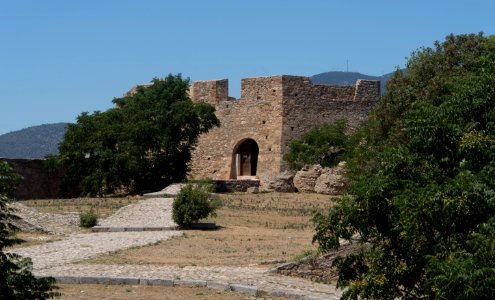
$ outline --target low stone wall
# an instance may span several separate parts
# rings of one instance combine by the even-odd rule
[[[259,187],[260,185],[260,181],[258,180],[213,180],[216,185],[216,192],[246,192],[249,187]]]
[[[46,168],[42,159],[16,159],[0,158],[0,161],[6,161],[12,167],[15,172],[23,177],[16,185],[16,190],[12,196],[15,199],[19,200],[34,199],[38,199],[61,198],[60,185],[63,175],[61,172],[51,172]]]

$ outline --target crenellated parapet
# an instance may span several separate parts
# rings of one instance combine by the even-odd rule
[[[266,100],[270,99],[274,101],[281,100],[284,98],[307,99],[314,99],[344,101],[366,101],[379,99],[380,93],[380,82],[371,80],[358,80],[354,86],[327,85],[313,84],[308,77],[284,75],[277,75],[277,76],[246,78],[242,79],[241,84],[241,92],[240,101],[253,101]],[[206,102],[215,105],[223,101],[231,101],[236,99],[228,96],[228,79],[218,80],[196,81],[190,86],[190,96],[193,101]]]
[[[313,84],[308,77],[283,75],[248,78],[242,79],[240,100],[228,96],[228,80],[195,81],[190,88],[189,95],[193,101],[210,103],[214,106],[222,127],[214,128],[200,137],[190,165],[192,176],[200,178],[229,179],[261,178],[268,174],[278,173],[288,168],[282,157],[288,151],[290,142],[316,125],[346,119],[351,129],[356,127],[366,119],[368,113],[380,96],[380,81],[358,80],[355,86],[334,86]]]

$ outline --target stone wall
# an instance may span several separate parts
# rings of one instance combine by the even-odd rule
[[[356,91],[354,96],[354,100],[367,101],[376,101],[377,97],[381,94],[380,87],[380,82],[378,81],[366,80],[357,80],[355,89]]]
[[[227,78],[222,80],[197,81],[193,84],[189,90],[189,94],[191,99],[195,99],[200,102],[205,102],[215,106],[220,102],[229,100],[228,93],[228,82]]]
[[[260,185],[260,181],[256,180],[216,180],[214,181],[215,185],[215,192],[220,192],[218,193],[227,192],[246,192],[248,188],[253,187],[259,187]]]
[[[356,87],[346,87],[311,84],[306,77],[285,76],[283,84],[284,85],[283,112],[282,147],[282,156],[288,152],[290,145],[290,141],[297,138],[315,126],[330,122],[334,122],[341,119],[346,119],[351,130],[356,128],[359,124],[366,120],[368,112],[375,104],[380,95],[380,88],[379,81],[358,80]]]
[[[6,161],[12,167],[15,172],[24,178],[16,184],[16,190],[13,196],[14,198],[19,200],[32,199],[38,199],[61,198],[60,190],[59,188],[63,174],[60,172],[51,172],[46,169],[44,165],[44,160],[38,159],[14,159],[0,158],[0,161]]]
[[[190,165],[192,177],[219,179],[234,179],[238,178],[236,174],[235,152],[242,143],[248,139],[254,140],[259,148],[257,167],[257,175],[264,170],[281,170],[281,150],[280,146],[282,123],[282,109],[281,104],[282,94],[282,76],[260,78],[248,78],[242,80],[241,100],[234,100],[226,97],[211,99],[217,95],[212,93],[210,88],[204,89],[197,87],[195,82],[191,88],[193,101],[201,101],[211,103],[216,103],[216,114],[221,123],[220,127],[214,128],[208,133],[200,137]],[[199,86],[209,86],[203,82],[200,82]],[[207,93],[197,93],[202,90]]]
[[[280,75],[276,76],[242,79],[241,96],[238,101],[228,96],[228,80],[200,81],[194,82],[189,90],[192,101],[205,102],[216,106],[216,114],[221,123],[221,127],[212,129],[209,133],[201,136],[192,157],[191,174],[193,178],[232,179],[242,179],[240,170],[244,165],[242,148],[243,142],[249,139],[254,140],[259,149],[256,171],[255,178],[260,179],[264,174],[282,172],[288,168],[282,158],[289,148],[290,141],[297,138],[316,125],[341,119],[347,119],[351,129],[366,119],[368,112],[380,96],[380,81],[359,80],[355,86],[333,86],[312,84],[308,77]],[[237,157],[236,152],[241,152]]]

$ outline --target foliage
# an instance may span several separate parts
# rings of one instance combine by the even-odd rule
[[[417,299],[421,298],[450,299],[493,299],[495,295],[495,184],[494,180],[495,170],[495,39],[478,34],[447,36],[444,42],[437,42],[434,49],[424,48],[413,53],[407,64],[408,73],[397,72],[389,81],[388,90],[365,127],[358,132],[351,160],[351,185],[347,195],[327,215],[315,214],[316,232],[314,238],[322,251],[339,248],[339,238],[350,240],[357,235],[363,241],[357,252],[335,262],[339,272],[338,287],[346,288],[343,299],[369,298],[374,299]]]
[[[172,182],[178,182],[184,179],[188,171],[187,163],[191,157],[191,150],[196,143],[199,135],[206,132],[214,126],[219,126],[219,122],[214,113],[214,107],[204,103],[193,103],[187,95],[189,81],[178,75],[170,75],[163,79],[154,79],[151,85],[144,87],[138,87],[135,93],[112,101],[118,106],[104,112],[84,113],[78,116],[76,124],[70,124],[61,144],[59,158],[67,172],[63,185],[66,191],[79,186],[84,194],[99,195],[116,192],[123,188],[132,193],[138,193],[151,190],[158,190]]]
[[[284,160],[288,163],[290,168],[297,171],[307,164],[319,164],[325,167],[333,166],[339,162],[344,152],[345,146],[347,139],[345,132],[347,126],[345,120],[341,120],[334,123],[330,123],[315,127],[303,134],[301,138],[293,140],[290,145],[289,152],[284,156]]]
[[[88,211],[80,214],[80,227],[86,228],[90,228],[96,226],[98,222],[98,217],[95,212],[92,209]]]
[[[21,242],[12,236],[12,233],[18,229],[8,221],[15,217],[11,214],[11,210],[7,207],[8,195],[13,191],[15,182],[19,180],[19,176],[15,174],[10,166],[5,162],[0,162],[0,300],[31,299],[39,299],[50,298],[60,295],[55,291],[58,287],[54,286],[55,280],[52,278],[41,278],[37,279],[31,272],[32,268],[32,261],[28,258],[23,258],[16,254],[3,252],[5,248]]]
[[[219,203],[210,199],[213,188],[213,183],[206,181],[189,183],[182,188],[174,200],[172,210],[172,217],[175,223],[176,223],[180,226],[189,227],[194,223],[211,215],[214,215],[215,210],[219,207]]]

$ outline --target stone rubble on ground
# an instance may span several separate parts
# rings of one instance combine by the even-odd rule
[[[294,173],[290,171],[286,171],[279,173],[272,173],[268,172],[263,175],[260,181],[260,192],[294,192],[295,190],[293,182]]]
[[[342,190],[346,187],[347,183],[345,179],[342,175],[347,172],[346,167],[346,162],[340,162],[338,165],[332,168],[327,167],[322,169],[321,174],[317,179],[314,186],[314,192],[322,194],[333,195],[337,195],[341,194]]]
[[[346,162],[342,161],[337,166],[330,168],[327,167],[323,168],[320,164],[312,165],[307,165],[295,174],[293,182],[298,192],[317,193],[331,195],[339,195],[343,189],[348,184],[343,176],[347,171],[346,168]]]
[[[321,174],[322,168],[319,164],[317,165],[308,165],[304,166],[301,170],[296,173],[294,177],[294,185],[298,192],[314,192],[314,187],[317,179]]]

